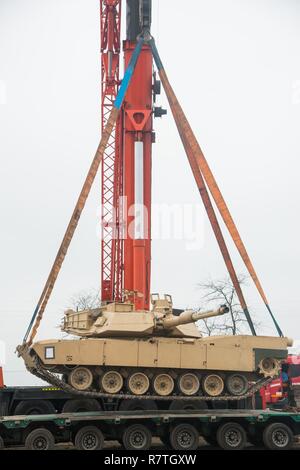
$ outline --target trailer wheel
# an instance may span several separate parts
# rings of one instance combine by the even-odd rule
[[[102,410],[102,408],[99,402],[95,399],[71,399],[67,401],[66,401],[62,409],[62,413],[71,413],[100,411]]]
[[[48,451],[49,450],[53,450],[55,443],[54,437],[52,433],[48,430],[44,428],[39,428],[34,430],[27,436],[27,437],[25,441],[25,448],[28,450],[44,450]]]
[[[4,448],[4,442],[2,437],[0,435],[0,450]]]
[[[125,450],[146,450],[150,449],[152,441],[152,434],[148,428],[141,424],[133,424],[124,431],[122,439]]]
[[[223,410],[228,409],[229,406],[228,401],[224,400],[218,400],[216,401],[212,401],[210,405],[213,410]]]
[[[183,400],[173,400],[169,406],[169,410],[204,410],[208,408],[206,401],[202,400],[187,400],[189,401]]]
[[[19,402],[14,411],[15,416],[16,415],[28,415],[55,414],[56,412],[54,405],[49,401],[47,400],[24,400]]]
[[[286,450],[292,447],[293,439],[293,434],[290,428],[286,425],[282,423],[273,423],[266,427],[263,433],[263,442],[268,449],[273,450]]]
[[[177,450],[196,450],[199,445],[199,434],[196,428],[192,425],[188,423],[183,423],[178,425],[171,431],[170,438],[170,442],[172,449]]]
[[[242,426],[237,423],[231,422],[232,423],[227,423],[220,426],[217,432],[217,442],[220,447],[225,450],[240,450],[244,448],[247,442],[247,438],[246,433]]]
[[[147,410],[145,411],[152,410],[157,410],[157,405],[154,400],[136,399],[131,399],[127,400],[124,400],[120,403],[119,410],[126,411]]]
[[[75,446],[77,450],[90,451],[99,450],[103,449],[104,445],[104,437],[101,431],[95,426],[85,426],[78,431],[75,438]]]

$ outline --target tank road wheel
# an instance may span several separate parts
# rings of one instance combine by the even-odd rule
[[[226,386],[228,391],[230,395],[239,396],[246,394],[248,390],[249,386],[248,380],[247,379],[244,375],[238,374],[232,374],[227,377],[226,382]]]
[[[134,424],[125,429],[122,439],[125,450],[148,450],[151,446],[152,440],[152,436],[150,430],[142,424]]]
[[[178,386],[180,391],[183,395],[187,395],[189,396],[194,395],[198,393],[200,387],[200,383],[199,379],[196,374],[190,373],[185,373],[180,376],[178,382]]]
[[[280,371],[280,364],[278,360],[270,357],[269,357],[262,359],[259,363],[259,372],[266,377],[274,377],[278,375]]]
[[[81,428],[76,435],[74,443],[77,450],[90,451],[99,450],[103,449],[104,445],[104,437],[101,431],[95,426],[86,426]]]
[[[72,370],[69,375],[69,379],[68,380],[70,385],[75,389],[80,391],[84,391],[90,388],[92,384],[93,380],[93,375],[91,371],[91,370],[86,367],[79,366]]]
[[[161,374],[156,375],[153,381],[153,387],[156,394],[162,396],[167,396],[171,394],[173,392],[174,388],[174,380],[169,374],[163,373]]]
[[[247,436],[245,431],[242,426],[237,423],[233,422],[231,423],[227,423],[220,426],[217,432],[217,441],[220,447],[225,450],[242,450],[245,446],[247,442]]]
[[[150,384],[149,379],[145,374],[141,372],[136,372],[138,373],[133,373],[129,378],[127,384],[129,390],[132,394],[137,395],[142,395],[146,394],[149,388]]]
[[[209,374],[211,375],[206,375],[203,380],[203,384],[202,385],[204,393],[209,396],[214,397],[221,395],[224,389],[224,382],[222,378],[219,375],[215,374]]]
[[[113,370],[110,370],[103,374],[103,375],[100,380],[100,384],[101,388],[105,393],[116,394],[120,392],[123,386],[123,379],[122,375],[118,372]]]
[[[263,441],[266,447],[271,450],[288,450],[292,446],[293,440],[293,434],[290,428],[286,425],[282,423],[273,423],[266,427],[263,433]]]
[[[47,450],[45,451],[51,450],[54,448],[55,442],[53,434],[48,430],[44,428],[38,428],[29,433],[25,441],[25,446],[27,450]]]
[[[199,434],[196,428],[192,425],[188,423],[183,423],[178,425],[171,431],[170,438],[170,442],[172,449],[177,450],[196,450],[199,445]]]

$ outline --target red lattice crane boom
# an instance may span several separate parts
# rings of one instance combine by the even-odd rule
[[[102,193],[101,294],[103,302],[121,300],[126,292],[126,298],[135,303],[137,309],[149,309],[151,263],[151,171],[152,145],[154,141],[153,124],[153,114],[165,112],[153,110],[153,95],[159,92],[159,87],[153,77],[153,58],[150,46],[146,43],[142,49],[118,121],[105,152],[102,165]],[[104,129],[119,87],[120,49],[120,28],[121,0],[101,0],[102,104],[102,129]],[[151,1],[126,0],[127,16],[126,39],[123,43],[125,70],[128,65],[137,41],[138,36],[144,26],[150,28],[151,18]]]
[[[102,217],[101,250],[101,293],[102,301],[122,300],[123,282],[122,278],[123,244],[120,234],[120,199],[122,195],[123,180],[122,175],[122,116],[120,115],[104,153],[101,169],[101,199]],[[103,131],[112,110],[119,86],[120,52],[121,41],[120,37],[121,21],[121,0],[100,0],[101,30],[101,104],[101,126]]]

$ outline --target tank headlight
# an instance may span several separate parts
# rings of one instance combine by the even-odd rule
[[[45,359],[54,359],[55,357],[55,348],[53,347],[45,347]]]

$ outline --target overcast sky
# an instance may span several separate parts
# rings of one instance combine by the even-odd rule
[[[187,3],[180,0],[153,0],[153,32],[171,82],[183,106],[232,212],[281,327],[287,335],[299,339],[299,273],[300,255],[299,232],[300,192],[299,175],[300,141],[299,136],[300,114],[300,3],[296,0],[193,0]],[[99,0],[0,0],[0,114],[1,198],[0,267],[1,271],[0,340],[6,349],[5,375],[7,384],[36,384],[36,379],[24,371],[22,361],[14,355],[15,346],[20,343],[61,239],[99,138],[100,107]],[[202,304],[197,283],[209,279],[218,279],[227,275],[211,230],[202,213],[204,222],[200,246],[193,249],[183,240],[153,240],[152,292],[172,293],[177,307],[194,307]],[[100,244],[97,233],[100,186],[98,177],[40,329],[39,339],[61,336],[57,326],[72,295],[81,290],[97,289],[99,284]],[[153,202],[196,206],[200,200],[170,113],[154,123],[158,141],[153,147]],[[250,283],[244,291],[252,312],[263,323],[265,334],[274,333],[265,309]],[[234,253],[237,271],[245,272],[238,256]],[[163,93],[158,104],[168,107]]]

